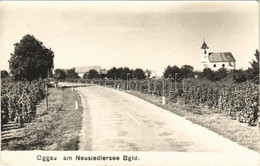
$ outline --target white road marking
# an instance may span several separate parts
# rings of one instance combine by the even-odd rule
[[[142,124],[140,122],[135,119],[132,115],[127,112],[126,114],[132,119],[139,125]]]

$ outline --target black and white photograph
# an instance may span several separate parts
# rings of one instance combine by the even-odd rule
[[[196,165],[259,166],[260,146],[259,65],[259,2],[255,1],[0,1],[0,53],[1,89],[1,165],[93,165],[97,166],[106,165],[181,165]]]

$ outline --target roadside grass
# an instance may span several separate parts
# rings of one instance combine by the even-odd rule
[[[82,111],[81,98],[76,92],[69,89],[55,88],[50,88],[48,100],[49,100],[49,111],[46,110],[46,100],[44,99],[37,107],[37,116],[31,123],[25,124],[25,128],[22,128],[20,132],[15,132],[9,131],[13,134],[9,138],[5,139],[2,138],[1,146],[2,150],[79,150],[79,136],[80,130],[82,126]],[[79,102],[78,103],[78,110],[75,110],[75,101]]]
[[[139,92],[128,92],[131,94],[144,100],[174,113],[180,116],[184,117],[194,123],[200,125],[209,129],[220,135],[225,137],[243,146],[260,153],[260,138],[259,129],[257,126],[251,127],[244,123],[239,123],[238,121],[230,119],[227,114],[218,110],[211,110],[207,108],[189,105],[187,105],[180,103],[178,104],[172,103],[166,100],[166,104],[163,106],[162,101],[158,96],[146,94]]]

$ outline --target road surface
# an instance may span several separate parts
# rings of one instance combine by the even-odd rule
[[[83,125],[80,142],[80,150],[101,151],[161,151],[184,152],[205,152],[244,153],[252,152],[252,151],[233,142],[203,127],[192,123],[185,119],[134,96],[120,91],[109,88],[98,86],[89,86],[76,88],[81,95],[83,107]]]

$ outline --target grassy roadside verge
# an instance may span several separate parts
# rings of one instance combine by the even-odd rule
[[[220,135],[221,135],[235,142],[252,150],[256,151],[260,153],[260,140],[259,129],[256,127],[251,127],[246,125],[230,119],[226,114],[217,110],[210,110],[206,108],[195,107],[189,105],[169,103],[166,101],[167,104],[163,105],[161,99],[157,98],[159,97],[146,94],[139,92],[128,92],[131,94],[142,99],[147,101],[160,107],[170,111],[180,116],[184,117],[194,123],[200,125],[209,129]]]
[[[2,135],[1,148],[3,150],[78,150],[79,139],[79,135],[82,124],[82,113],[81,98],[76,92],[69,89],[63,89],[49,88],[49,112],[46,111],[46,103],[44,99],[37,107],[37,116],[31,123],[24,125],[26,126],[18,131],[12,132],[12,128],[8,131],[11,135],[5,139]],[[79,104],[78,110],[75,110],[75,102],[76,100]]]

